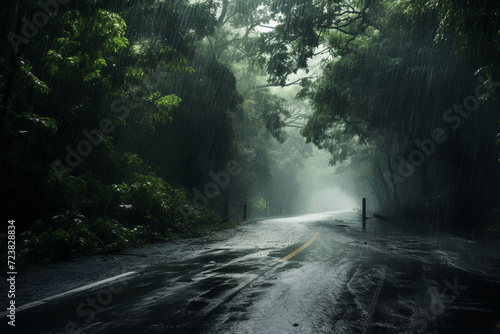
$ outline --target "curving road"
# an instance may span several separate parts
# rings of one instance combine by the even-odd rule
[[[164,262],[150,265],[138,261],[123,269],[120,274],[82,287],[32,300],[17,311],[16,328],[7,327],[8,332],[33,333],[290,333],[500,333],[500,246],[491,242],[474,242],[441,232],[427,225],[372,219],[367,220],[367,231],[362,231],[360,218],[356,212],[344,211],[249,222],[239,227],[230,237],[205,243],[193,243]]]

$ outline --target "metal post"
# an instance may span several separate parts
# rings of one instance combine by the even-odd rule
[[[243,217],[243,221],[246,221],[247,217],[247,203],[245,199],[244,208]]]
[[[362,215],[364,221],[366,218],[366,198],[363,198],[362,201],[363,201],[362,204]]]
[[[363,231],[367,230],[366,229],[366,198],[363,198],[362,203],[362,217]]]
[[[229,211],[228,213],[229,209],[228,198],[225,199],[224,208],[224,217],[227,218],[229,217]]]

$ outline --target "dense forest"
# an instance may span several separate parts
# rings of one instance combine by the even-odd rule
[[[380,212],[429,219],[460,230],[498,233],[500,200],[498,100],[500,73],[500,3],[492,0],[401,0],[246,0],[196,1],[32,0],[22,1],[6,0],[0,15],[0,97],[2,222],[15,218],[21,259],[35,263],[67,259],[75,255],[122,249],[133,245],[180,236],[194,236],[225,225],[224,201],[227,197],[237,215],[245,202],[253,213],[265,215],[268,202],[272,215],[303,212],[308,186],[317,175],[308,175],[307,162],[316,159],[317,149],[329,152],[331,173],[322,177],[323,184],[335,183],[355,198],[368,197]]]

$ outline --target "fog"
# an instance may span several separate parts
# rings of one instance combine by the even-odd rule
[[[327,188],[325,189],[317,190],[313,192],[310,196],[308,207],[307,206],[308,211],[316,212],[347,210],[361,207],[360,201],[356,202],[354,199],[338,188]]]

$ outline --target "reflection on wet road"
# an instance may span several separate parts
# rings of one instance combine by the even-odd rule
[[[141,333],[451,333],[500,333],[500,248],[493,243],[477,243],[440,232],[428,226],[370,219],[363,233],[359,215],[353,212],[328,213],[251,222],[241,226],[234,237],[201,246],[181,260],[147,268],[117,280],[110,286],[98,286],[19,312],[19,330],[24,333]]]

